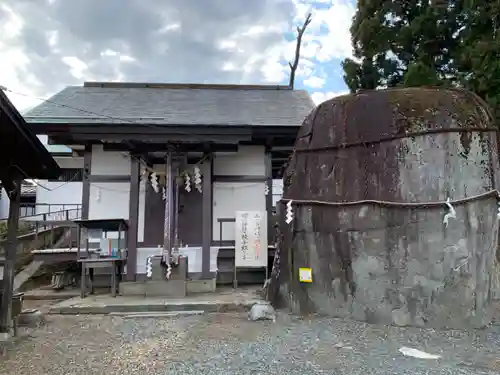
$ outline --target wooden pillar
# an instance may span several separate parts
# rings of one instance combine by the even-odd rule
[[[127,266],[126,281],[135,281],[137,268],[137,254],[138,232],[139,201],[140,181],[140,163],[138,157],[131,155],[130,184],[129,211],[128,230],[126,239],[128,252],[127,257]]]
[[[212,196],[213,189],[212,180],[212,155],[208,155],[200,167],[203,180],[202,183],[202,279],[208,279],[213,277],[210,271],[210,257],[211,253],[210,249],[212,240],[212,203],[213,205]]]
[[[178,178],[180,175],[180,164],[181,163],[177,162],[175,168],[175,172],[173,178],[173,192],[174,190],[173,197],[173,234],[175,254],[178,255],[179,251],[179,203],[180,187],[178,183]]]
[[[9,333],[11,324],[12,301],[14,281],[14,270],[16,258],[17,242],[17,236],[20,212],[20,196],[22,179],[17,178],[10,184],[6,184],[4,181],[4,185],[11,185],[6,189],[10,198],[9,215],[7,224],[8,228],[7,241],[5,248],[5,260],[3,272],[3,289],[0,314],[0,333]]]
[[[81,219],[89,219],[90,192],[90,183],[91,167],[92,149],[92,145],[86,145],[84,153],[84,164],[82,176],[82,202],[81,215]]]
[[[172,174],[172,151],[168,150],[165,159],[165,192],[166,196],[165,203],[164,231],[164,237],[163,250],[164,254],[163,261],[167,263],[171,262],[171,254],[173,242],[172,239],[172,230],[173,228],[172,223],[173,193],[172,189],[173,185]]]
[[[266,177],[266,183],[268,188],[268,192],[266,196],[267,225],[268,237],[268,245],[271,245],[274,238],[275,229],[272,224],[273,224],[273,188],[272,165],[272,155],[270,149],[266,149],[265,159]]]

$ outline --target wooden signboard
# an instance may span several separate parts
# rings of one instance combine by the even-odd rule
[[[235,234],[235,267],[253,268],[254,267],[267,267],[268,259],[267,228],[267,213],[258,211],[236,211]]]

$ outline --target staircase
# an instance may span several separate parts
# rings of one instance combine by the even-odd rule
[[[39,260],[33,260],[16,275],[14,281],[14,290],[18,290],[29,280],[34,276],[35,276],[42,266],[43,266],[44,262]],[[49,246],[49,248],[59,248],[64,246],[68,246],[71,239],[71,231],[75,228],[66,228],[63,233],[60,237],[56,242]]]
[[[19,290],[32,278],[38,274],[42,273],[44,261],[33,259],[32,250],[38,250],[76,246],[76,229],[71,221],[79,218],[81,213],[80,207],[77,207],[64,210],[49,212],[21,217],[19,222],[20,230],[27,233],[18,236],[17,257],[15,267],[16,275],[14,281],[14,290]],[[0,258],[5,255],[3,247],[6,243],[6,239],[0,240]],[[3,277],[3,265],[0,269],[0,281]],[[0,225],[6,221],[0,220]]]

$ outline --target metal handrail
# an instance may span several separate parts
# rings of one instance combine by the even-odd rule
[[[73,209],[68,209],[50,212],[42,213],[37,214],[23,217],[20,218],[20,220],[27,221],[67,221],[79,219],[81,218],[81,206]],[[52,219],[53,216],[56,219]],[[74,211],[75,215],[72,214]],[[35,218],[39,218],[38,220]]]
[[[30,222],[37,223],[35,222],[58,221],[65,221],[76,220],[81,218],[81,206],[73,209],[68,209],[50,212],[42,213],[20,217],[20,220],[24,222]],[[0,219],[0,222],[9,220],[7,219]],[[51,220],[51,216],[55,216],[55,220]],[[71,212],[76,212],[76,215],[72,215]]]
[[[82,204],[63,204],[41,203],[36,203],[33,205],[28,204],[24,203],[25,204],[21,203],[21,207],[26,208],[31,207],[36,211],[31,215],[22,215],[21,217],[35,216],[41,214],[42,212],[38,213],[36,213],[37,208],[43,208],[48,207],[48,211],[47,212],[43,212],[44,213],[51,213],[63,211],[71,209],[81,209]],[[57,209],[53,211],[52,212],[51,208],[56,207]]]

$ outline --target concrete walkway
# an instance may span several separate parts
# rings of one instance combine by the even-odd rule
[[[144,313],[149,312],[154,313],[199,311],[208,312],[233,312],[247,310],[256,303],[261,303],[265,301],[257,294],[257,288],[237,289],[228,288],[214,293],[203,293],[191,295],[183,298],[128,297],[118,296],[113,298],[109,295],[95,295],[84,298],[75,297],[53,305],[48,310],[48,314],[63,314],[67,315],[86,314],[140,313]]]

